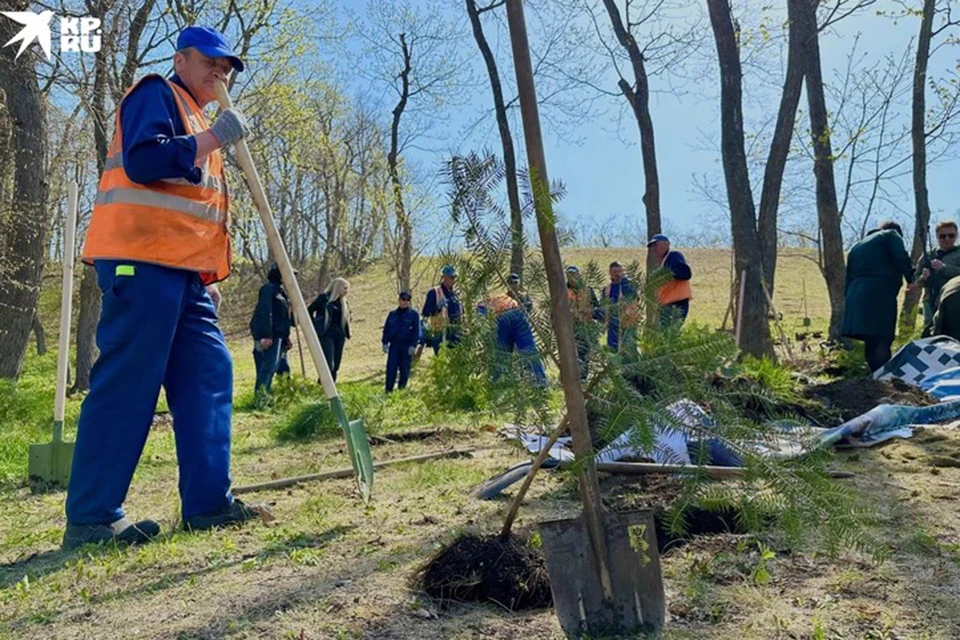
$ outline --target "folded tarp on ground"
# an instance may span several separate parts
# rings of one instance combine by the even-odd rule
[[[941,401],[960,398],[960,343],[949,336],[934,336],[913,341],[900,348],[887,364],[876,371],[872,376],[878,380],[888,380],[898,378],[926,391]]]

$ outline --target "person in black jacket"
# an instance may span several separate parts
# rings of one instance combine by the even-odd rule
[[[279,268],[274,262],[268,273],[268,280],[260,289],[257,302],[250,324],[250,328],[254,343],[253,353],[256,367],[255,393],[259,399],[268,394],[284,348],[289,348],[292,322],[289,297],[283,287]]]
[[[382,343],[383,352],[388,355],[386,367],[386,393],[392,393],[399,372],[399,389],[405,389],[409,378],[412,358],[421,339],[421,328],[419,315],[411,306],[411,295],[408,291],[404,291],[399,294],[398,307],[390,312],[387,317],[383,328]]]
[[[342,357],[345,341],[350,339],[350,310],[346,300],[346,296],[349,290],[349,284],[344,278],[335,278],[331,283],[326,291],[320,294],[308,307],[317,334],[333,379],[336,380]]]

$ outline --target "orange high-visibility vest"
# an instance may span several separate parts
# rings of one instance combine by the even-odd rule
[[[573,314],[575,322],[583,324],[591,321],[593,317],[593,306],[588,288],[585,285],[578,290],[571,287],[567,287],[567,295],[571,310]]]
[[[673,279],[658,288],[657,293],[658,304],[664,305],[685,300],[692,299],[692,292],[691,285],[689,280],[679,280]],[[660,267],[663,268],[669,254],[669,251],[661,262]]]
[[[485,306],[487,310],[492,316],[496,317],[508,311],[520,309],[521,304],[507,294],[494,296],[486,301]]]
[[[428,318],[428,325],[431,331],[437,332],[442,331],[448,322],[449,315],[447,306],[445,303],[441,310]],[[439,284],[433,290],[435,293],[435,304],[439,307],[442,300],[446,300],[442,288]]]
[[[225,279],[230,274],[231,254],[229,230],[229,200],[222,156],[219,150],[211,152],[202,164],[202,183],[194,185],[184,178],[158,180],[147,184],[134,183],[127,175],[123,166],[123,148],[120,116],[123,100],[117,108],[115,128],[95,202],[82,258],[88,264],[98,259],[113,259],[139,261],[199,272],[205,285]],[[187,135],[195,135],[210,128],[201,109],[187,91],[165,79],[172,92]],[[139,82],[126,92],[124,99],[138,86]]]
[[[639,303],[637,299],[626,299],[622,292],[622,287],[620,296],[616,302],[610,304],[617,304],[619,308],[618,318],[621,326],[626,327],[636,326],[639,321],[640,312],[639,307]],[[604,299],[611,299],[612,282],[604,287],[603,292]],[[606,321],[609,325],[611,318],[611,310],[609,306],[606,315]]]

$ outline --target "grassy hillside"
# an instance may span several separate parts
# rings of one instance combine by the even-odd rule
[[[380,460],[463,446],[478,447],[473,458],[394,467],[378,472],[373,504],[364,508],[349,478],[244,496],[271,504],[278,522],[202,534],[180,533],[175,446],[169,415],[156,418],[126,504],[130,516],[158,518],[165,533],[159,541],[136,550],[101,548],[66,554],[57,549],[64,524],[62,491],[33,495],[24,484],[27,444],[49,439],[55,355],[29,356],[19,385],[0,385],[0,638],[228,638],[341,639],[500,638],[559,639],[561,635],[552,609],[512,613],[495,606],[459,605],[443,608],[416,590],[413,579],[427,558],[463,531],[492,532],[498,527],[507,502],[474,500],[470,492],[480,481],[528,457],[491,433],[505,419],[494,410],[470,413],[433,411],[425,401],[423,376],[414,379],[410,392],[385,398],[380,390],[384,357],[378,349],[381,320],[395,302],[392,275],[377,265],[352,279],[355,338],[347,345],[342,386],[350,414],[367,416],[369,431],[387,436],[372,447]],[[960,518],[956,507],[960,492],[960,435],[939,430],[881,448],[838,454],[832,466],[856,473],[849,485],[875,513],[875,534],[889,558],[879,565],[871,555],[847,552],[837,558],[792,550],[765,536],[725,534],[701,537],[662,555],[670,627],[664,637],[675,640],[880,638],[960,638]],[[304,439],[290,439],[292,419],[321,394],[315,385],[280,385],[277,406],[265,412],[250,407],[254,375],[246,324],[259,281],[239,274],[225,284],[224,324],[235,360],[234,483],[243,484],[348,466],[338,430]],[[801,324],[806,283],[806,307],[815,327],[825,327],[828,309],[823,283],[812,261],[795,253],[781,258],[776,297],[788,333]],[[695,272],[693,320],[719,326],[729,297],[729,253],[693,250],[685,253]],[[519,517],[518,528],[528,530],[540,521],[576,512],[576,492],[570,476],[554,472],[538,478]],[[628,504],[662,491],[660,480],[623,481],[608,479],[603,484],[609,499]],[[636,249],[567,251],[568,262],[630,260],[643,255]],[[55,345],[56,279],[43,294],[42,307],[50,345]],[[72,438],[81,398],[68,401],[68,437]],[[388,436],[437,429],[420,441]],[[438,266],[422,260],[415,271],[432,275]],[[424,275],[416,293],[420,301],[432,278]],[[301,278],[307,294],[315,294],[308,272]]]

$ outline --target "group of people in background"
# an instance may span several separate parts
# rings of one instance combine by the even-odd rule
[[[847,258],[845,289],[845,310],[841,333],[845,337],[863,341],[866,361],[872,372],[876,371],[890,360],[897,322],[897,298],[904,281],[910,294],[922,286],[923,336],[947,335],[960,340],[960,247],[956,247],[958,228],[956,221],[940,221],[935,228],[937,247],[914,265],[904,244],[901,226],[893,221],[884,222],[851,248]]]
[[[387,357],[385,388],[387,393],[407,387],[413,362],[426,345],[438,355],[442,347],[455,348],[461,340],[460,325],[465,311],[456,287],[457,271],[451,264],[441,268],[439,283],[427,291],[420,315],[412,306],[412,293],[400,291],[396,308],[389,312],[384,322],[381,340],[382,350]],[[636,357],[636,330],[642,314],[637,288],[627,275],[622,264],[614,260],[609,266],[609,282],[598,295],[586,282],[578,266],[571,265],[566,268],[567,295],[573,315],[581,378],[586,379],[591,352],[598,346],[596,324],[605,327],[607,348],[615,353],[623,350],[625,358]],[[522,286],[520,274],[510,273],[504,293],[486,297],[478,304],[477,313],[492,320],[493,336],[498,352],[492,376],[497,379],[505,369],[511,354],[518,354],[534,385],[543,386],[547,383],[546,372],[537,347],[531,320],[534,304]],[[290,372],[286,356],[291,344],[290,333],[294,323],[289,300],[278,267],[272,264],[266,283],[261,287],[250,325],[256,369],[256,398],[265,399],[269,394],[273,377]],[[658,233],[647,244],[651,260],[664,280],[657,290],[661,327],[678,329],[687,317],[692,297],[690,268],[682,254],[670,248],[670,239]],[[350,337],[349,282],[336,277],[325,290],[307,307],[333,378],[337,378],[345,343]]]

